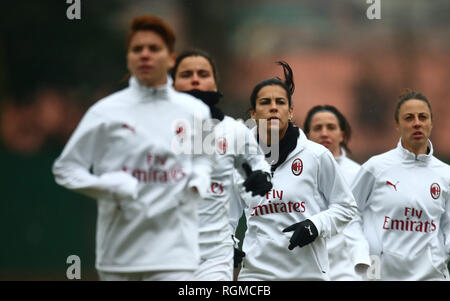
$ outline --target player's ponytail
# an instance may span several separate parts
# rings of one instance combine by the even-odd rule
[[[289,107],[292,107],[292,96],[295,89],[295,85],[293,79],[293,72],[290,66],[286,62],[282,61],[277,61],[276,63],[282,66],[285,79],[283,80],[277,77],[268,79],[261,82],[256,85],[253,90],[250,97],[251,109],[255,109],[256,105],[256,101],[257,95],[262,88],[269,85],[276,85],[280,86],[285,89],[288,99]]]
[[[280,65],[283,67],[284,79],[285,77],[284,84],[285,82],[287,89],[288,87],[287,92],[292,96],[294,92],[295,88],[295,86],[293,78],[293,72],[289,64],[283,61],[279,61],[276,63]]]

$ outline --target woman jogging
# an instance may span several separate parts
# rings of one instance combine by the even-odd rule
[[[381,280],[449,280],[449,272],[447,266],[450,250],[450,203],[449,199],[450,167],[433,156],[434,148],[429,138],[433,127],[433,115],[430,103],[424,95],[416,91],[406,90],[398,99],[394,116],[400,139],[396,148],[371,158],[363,164],[352,187],[361,217],[352,222],[351,227],[358,225],[363,229],[367,241],[366,252],[380,257],[380,272]]]
[[[258,140],[264,146],[270,147],[271,153],[266,155],[271,163],[273,189],[263,197],[244,197],[247,226],[243,248],[246,255],[243,260],[243,264],[238,280],[329,280],[328,258],[325,240],[343,229],[356,213],[356,205],[350,190],[347,186],[331,153],[322,145],[309,141],[303,132],[290,121],[293,113],[292,98],[294,87],[292,70],[287,63],[278,62],[283,66],[285,81],[275,78],[268,79],[256,85],[251,95],[251,117],[256,120],[258,126],[253,130]],[[279,156],[272,155],[278,149]]]
[[[98,101],[88,110],[53,166],[53,171],[57,183],[67,188],[97,199],[98,207],[96,242],[96,267],[102,280],[192,280],[199,261],[198,244],[197,201],[207,195],[210,181],[211,159],[204,155],[193,155],[190,143],[202,132],[196,131],[195,124],[210,118],[209,108],[198,100],[186,94],[174,91],[167,73],[174,63],[174,49],[175,37],[170,27],[158,18],[150,15],[137,17],[132,21],[127,40],[127,66],[131,76],[128,87]]]
[[[328,148],[335,158],[348,185],[351,185],[361,166],[346,156],[349,151],[348,145],[351,135],[351,127],[344,115],[336,108],[330,105],[318,105],[309,110],[306,116],[303,129],[308,138],[313,141],[321,144]],[[365,257],[363,247],[365,238],[362,234],[358,235],[348,233],[344,230],[327,241],[327,247],[329,256],[330,270],[330,279],[334,281],[343,281],[362,280],[361,275],[357,274],[355,268],[359,265],[370,266],[370,258],[366,255]]]
[[[200,245],[200,267],[195,273],[195,280],[202,280],[229,281],[233,280],[233,239],[229,224],[230,195],[232,191],[233,179],[232,174],[235,169],[242,170],[242,164],[246,166],[247,172],[245,186],[252,194],[265,195],[272,187],[270,180],[270,168],[254,137],[246,126],[232,118],[223,114],[216,106],[222,95],[218,91],[218,80],[216,64],[208,54],[199,50],[182,52],[177,58],[172,73],[174,80],[174,88],[179,91],[183,91],[195,96],[204,101],[210,108],[212,117],[218,122],[214,128],[214,137],[216,148],[214,166],[211,175],[211,186],[206,197],[199,202],[199,213],[200,231],[199,235]]]

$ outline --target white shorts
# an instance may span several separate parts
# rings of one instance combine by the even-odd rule
[[[126,273],[106,272],[98,271],[99,277],[101,281],[192,281],[194,278],[194,271],[168,271],[146,272],[134,272]]]
[[[199,268],[195,271],[194,276],[195,281],[233,281],[233,263],[234,249],[233,245],[221,245],[219,249],[215,248],[214,255],[202,256],[200,260]],[[205,246],[201,246],[202,249]]]

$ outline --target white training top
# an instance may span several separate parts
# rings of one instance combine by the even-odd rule
[[[243,246],[243,250],[246,254],[239,276],[239,280],[329,280],[329,270],[328,257],[325,240],[343,229],[356,213],[357,208],[351,192],[346,183],[332,154],[323,146],[308,140],[302,130],[298,129],[300,133],[296,147],[287,157],[285,161],[274,171],[272,179],[273,189],[263,197],[252,197],[248,194],[242,194],[247,222],[247,229]],[[309,218],[318,230],[319,235],[314,242],[302,248],[297,247],[291,251],[287,249],[293,232],[282,233],[282,229]],[[239,218],[235,216],[231,220],[231,226],[235,225]],[[233,206],[237,215],[241,213],[238,206]]]
[[[380,269],[381,280],[449,280],[449,274],[446,263],[449,259],[450,247],[450,204],[449,200],[450,166],[444,163],[433,156],[433,147],[429,140],[429,154],[421,154],[417,156],[404,148],[400,140],[396,148],[385,153],[372,157],[363,165],[354,182],[353,193],[357,201],[361,217],[355,219],[351,226],[357,225],[362,228],[367,239],[366,252],[380,257],[381,264]]]
[[[53,167],[56,182],[65,187],[98,199],[98,209],[96,244],[96,269],[107,272],[129,272],[175,270],[195,270],[198,265],[198,233],[197,202],[200,196],[191,189],[196,186],[201,196],[205,197],[210,183],[211,156],[192,155],[194,140],[200,133],[202,121],[210,117],[209,109],[203,102],[186,94],[173,91],[169,77],[166,85],[156,88],[141,85],[133,76],[128,87],[100,100],[87,111]],[[182,149],[187,154],[178,154]]]
[[[215,161],[211,176],[211,186],[209,187],[207,196],[199,202],[200,240],[200,253],[202,259],[214,257],[217,249],[224,245],[233,245],[232,234],[229,227],[229,221],[230,217],[229,210],[231,194],[233,189],[233,172],[242,169],[242,164],[247,163],[251,166],[252,170],[261,170],[270,174],[270,165],[265,161],[265,157],[255,138],[245,124],[225,115],[223,120],[214,127],[215,143]]]
[[[352,250],[358,249],[362,243],[364,244],[365,239],[361,232],[360,236],[351,232],[346,235],[342,234],[346,233],[344,229],[343,233],[336,234],[327,241],[327,247],[329,256],[330,270],[330,280],[337,281],[349,281],[362,280],[361,276],[356,274],[355,265],[360,264],[370,265],[370,259],[367,255],[366,259],[353,256]],[[350,188],[350,186],[357,174],[360,168],[360,165],[347,157],[345,150],[341,147],[341,156],[335,158],[340,168],[340,170]]]
[[[341,148],[341,156],[335,158],[340,168],[340,170],[345,179],[347,184],[350,186],[358,173],[361,165],[350,159],[347,155],[344,148]]]

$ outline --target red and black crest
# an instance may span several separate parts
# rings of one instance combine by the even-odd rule
[[[441,191],[439,184],[435,183],[433,183],[430,188],[430,193],[433,199],[438,199],[440,195]]]
[[[299,176],[302,173],[303,169],[303,163],[301,159],[297,158],[293,161],[291,168],[292,172],[295,176]]]
[[[226,153],[227,149],[227,141],[225,137],[219,137],[217,141],[217,149],[219,154],[222,155]]]
[[[179,124],[176,126],[175,133],[176,131],[176,135],[182,135],[184,133],[184,129],[183,124]]]
[[[174,132],[176,137],[179,138],[185,138],[187,135],[187,126],[185,122],[183,121],[179,121],[175,123],[174,128]]]

